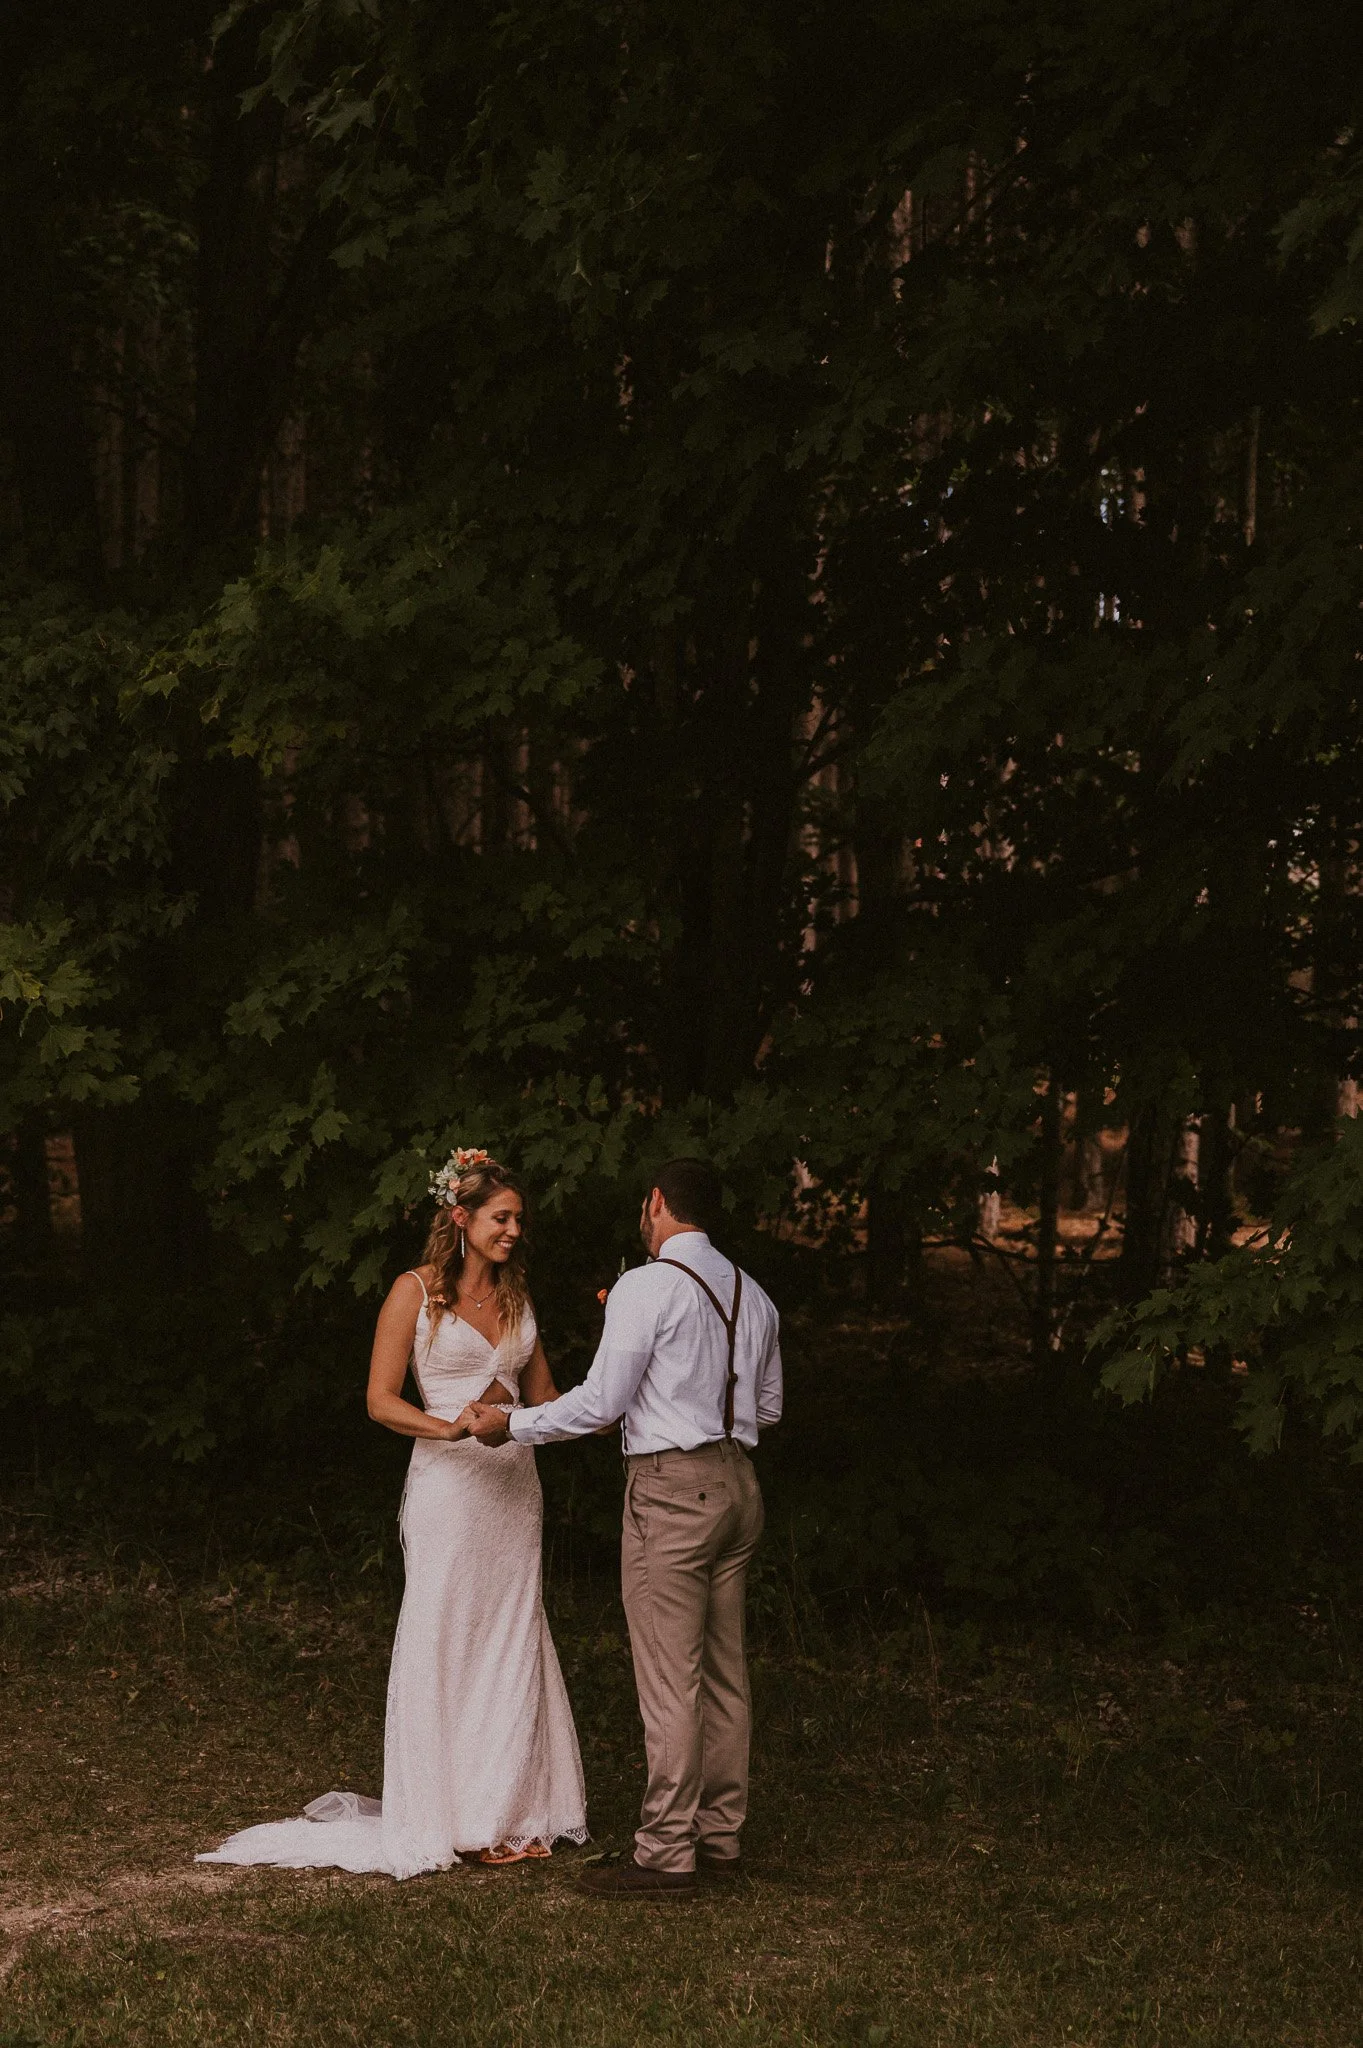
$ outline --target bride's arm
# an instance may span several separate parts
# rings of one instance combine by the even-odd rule
[[[367,1396],[367,1410],[370,1418],[403,1436],[450,1441],[468,1434],[462,1422],[450,1422],[430,1415],[402,1397],[422,1296],[420,1284],[412,1274],[404,1274],[396,1280],[380,1311],[371,1358]]]
[[[521,1400],[524,1406],[536,1406],[559,1399],[559,1391],[554,1383],[541,1340],[537,1337],[531,1357],[521,1372],[519,1384]]]

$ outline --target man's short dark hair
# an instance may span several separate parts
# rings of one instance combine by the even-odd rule
[[[661,1193],[671,1215],[679,1222],[690,1224],[709,1233],[719,1224],[722,1214],[722,1185],[718,1174],[712,1165],[698,1158],[682,1157],[668,1161],[653,1174],[650,1186]]]

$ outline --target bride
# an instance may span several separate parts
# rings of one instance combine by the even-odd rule
[[[431,1182],[439,1204],[421,1266],[396,1280],[379,1315],[369,1378],[368,1414],[395,1432],[416,1438],[399,1515],[407,1575],[388,1684],[382,1801],[334,1791],[312,1802],[299,1818],[247,1828],[198,1861],[383,1871],[399,1878],[446,1867],[466,1856],[498,1864],[548,1855],[554,1839],[586,1840],[584,1785],[575,1728],[541,1597],[542,1496],[532,1449],[509,1442],[491,1452],[468,1435],[461,1412],[474,1397],[509,1406],[557,1399],[526,1289],[522,1186],[484,1151],[458,1149]],[[401,1397],[409,1362],[424,1406]]]

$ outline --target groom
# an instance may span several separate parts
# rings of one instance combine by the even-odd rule
[[[760,1286],[721,1255],[708,1234],[721,1213],[721,1188],[713,1167],[686,1157],[659,1168],[643,1206],[639,1229],[651,1263],[623,1274],[609,1295],[600,1347],[585,1381],[550,1404],[512,1411],[475,1403],[470,1428],[484,1443],[550,1443],[588,1434],[621,1421],[627,1471],[622,1540],[622,1589],[646,1740],[648,1781],[633,1863],[584,1873],[580,1885],[595,1895],[622,1898],[692,1893],[697,1873],[737,1875],[747,1800],[750,1711],[744,1635],[745,1573],[764,1526],[761,1495],[749,1456],[761,1429],[778,1421],[783,1407],[777,1311]]]

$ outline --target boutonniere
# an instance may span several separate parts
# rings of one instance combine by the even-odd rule
[[[597,1290],[597,1301],[604,1306],[608,1298],[609,1288],[603,1287]],[[617,1277],[623,1276],[626,1270],[626,1258],[622,1256]]]

